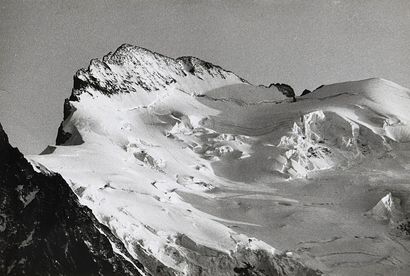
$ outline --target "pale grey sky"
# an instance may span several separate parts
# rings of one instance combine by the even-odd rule
[[[312,89],[322,84],[379,76],[393,81],[410,88],[410,0],[354,0],[348,1],[332,0],[218,1],[139,1],[135,0],[113,1],[96,0],[92,1],[55,1],[10,1],[0,0],[0,121],[9,135],[11,142],[27,154],[37,153],[54,142],[58,126],[62,118],[63,100],[71,94],[72,77],[77,69],[87,66],[90,59],[102,56],[125,42],[147,48],[172,57],[192,55],[219,65],[236,73],[255,84],[267,84],[273,82],[287,82],[299,92],[305,88]]]

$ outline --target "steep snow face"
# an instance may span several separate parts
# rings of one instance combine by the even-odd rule
[[[0,275],[130,275],[144,275],[144,267],[127,252],[120,240],[110,233],[107,228],[99,223],[88,208],[80,205],[77,198],[60,175],[56,174],[36,172],[30,164],[16,148],[12,148],[8,143],[8,139],[0,124],[0,271]]]
[[[61,174],[80,198],[81,202],[91,208],[99,221],[107,226],[125,245],[131,255],[139,260],[154,274],[159,267],[155,259],[182,275],[194,275],[204,273],[219,275],[231,275],[235,272],[250,269],[256,273],[271,275],[287,272],[295,274],[315,274],[315,270],[310,270],[290,258],[280,254],[270,245],[235,232],[225,225],[230,223],[243,224],[248,222],[227,221],[197,210],[181,198],[181,192],[192,193],[207,198],[228,195],[215,192],[221,189],[249,191],[259,189],[253,185],[263,178],[282,178],[307,176],[311,172],[336,166],[347,166],[371,155],[385,155],[395,141],[407,141],[409,113],[403,108],[410,105],[409,91],[383,80],[369,80],[326,86],[293,102],[274,86],[270,88],[253,86],[232,73],[195,58],[172,59],[140,48],[124,45],[101,61],[93,60],[87,70],[80,70],[75,76],[73,94],[65,105],[65,119],[59,130],[58,146],[50,146],[44,155],[30,157],[33,161]],[[396,109],[387,104],[382,96],[386,92],[400,106]],[[142,252],[151,254],[154,258],[147,258]],[[251,267],[242,267],[245,262]]]

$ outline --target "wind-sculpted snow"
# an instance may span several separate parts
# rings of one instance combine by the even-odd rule
[[[336,167],[347,168],[369,157],[385,156],[398,142],[408,139],[408,127],[410,99],[408,90],[383,80],[368,80],[325,86],[294,101],[274,86],[270,88],[253,86],[231,72],[195,58],[172,59],[141,48],[125,45],[100,60],[93,60],[88,68],[76,72],[72,96],[65,104],[65,119],[59,130],[58,146],[52,146],[42,155],[29,157],[51,170],[61,173],[85,205],[92,209],[98,220],[109,228],[124,244],[130,254],[156,275],[159,264],[163,264],[179,275],[314,275],[320,273],[299,261],[297,254],[286,255],[269,244],[238,232],[228,225],[258,226],[249,222],[223,219],[195,208],[185,200],[185,195],[195,195],[205,200],[229,197],[229,191],[257,192],[260,187],[254,184],[267,178],[286,179],[308,176],[317,171]],[[385,103],[382,93],[388,93],[398,108]],[[321,266],[312,261],[308,264],[315,268]],[[293,202],[284,198],[283,202]]]

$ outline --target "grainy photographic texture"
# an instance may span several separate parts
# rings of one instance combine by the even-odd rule
[[[0,1],[0,275],[320,275],[410,275],[410,89],[410,3],[406,1],[130,1],[96,1]]]

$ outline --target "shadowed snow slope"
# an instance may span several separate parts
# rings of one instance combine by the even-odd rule
[[[258,190],[249,185],[267,178],[283,179],[305,177],[318,170],[334,168],[347,168],[367,158],[384,156],[399,142],[409,142],[410,99],[409,90],[381,78],[325,86],[293,102],[274,86],[270,88],[254,86],[232,73],[219,67],[192,57],[173,59],[131,45],[124,45],[101,60],[92,60],[88,69],[79,70],[74,77],[74,87],[71,97],[66,101],[64,119],[59,130],[56,146],[50,146],[43,155],[29,157],[33,162],[60,173],[79,197],[81,202],[90,208],[100,222],[108,227],[125,245],[129,253],[155,274],[158,264],[162,263],[180,275],[231,275],[243,273],[256,273],[248,275],[313,275],[317,272],[304,266],[297,260],[281,253],[265,242],[245,236],[226,226],[227,223],[248,224],[243,222],[225,220],[198,210],[181,198],[183,192],[206,198],[218,197],[214,190]],[[155,258],[146,258],[146,252]]]

